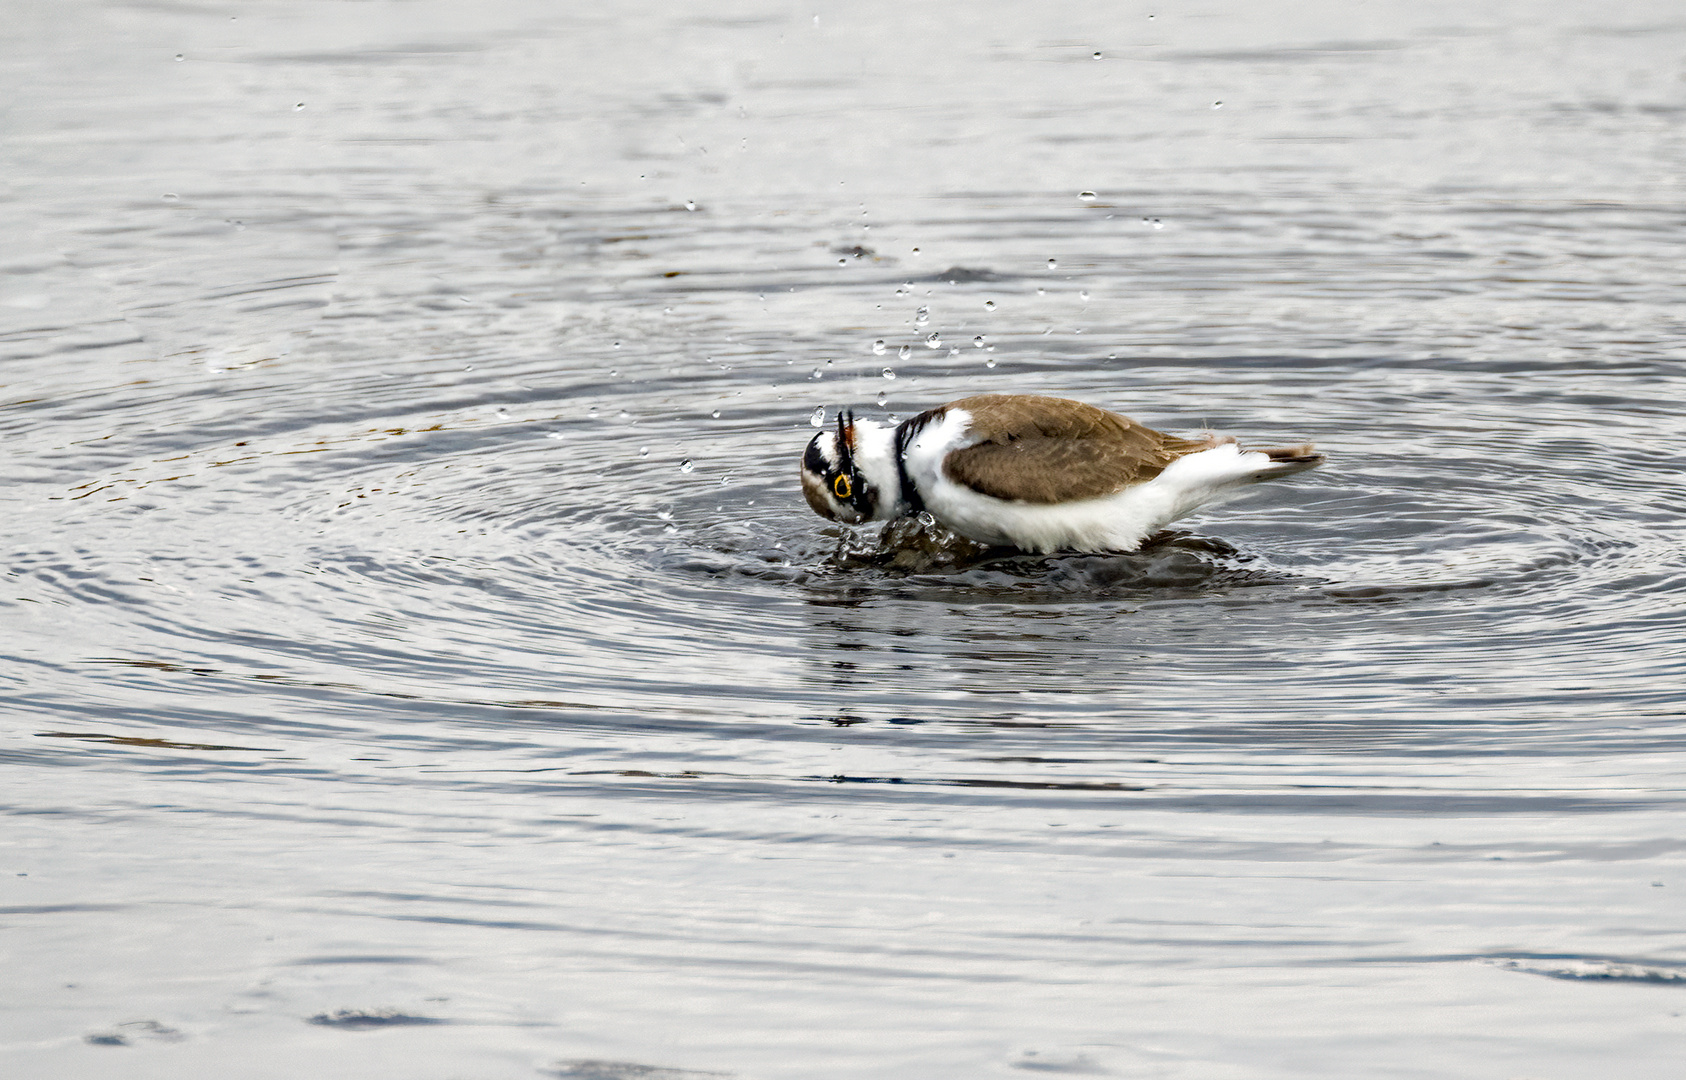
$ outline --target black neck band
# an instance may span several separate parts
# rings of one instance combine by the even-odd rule
[[[906,452],[913,439],[923,427],[922,417],[915,417],[903,423],[898,427],[895,438],[895,462],[898,479],[901,489],[901,500],[909,506],[908,514],[915,515],[925,511],[922,498],[912,482],[905,465]]]

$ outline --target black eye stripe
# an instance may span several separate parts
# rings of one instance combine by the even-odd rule
[[[818,438],[810,442],[804,455],[803,467],[811,473],[823,475],[830,470],[830,465],[820,447]]]

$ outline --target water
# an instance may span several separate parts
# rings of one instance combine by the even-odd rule
[[[1681,814],[1686,561],[1680,272],[1684,23],[1670,3],[1515,5],[1216,4],[1176,12],[1136,5],[615,5],[583,15],[550,4],[11,5],[0,289],[6,838],[0,877],[10,994],[0,1036],[8,1076],[684,1077],[975,1077],[1054,1073],[1143,1077],[1673,1077],[1686,1050]],[[811,421],[846,406],[901,415],[983,389],[1069,393],[1166,429],[1321,444],[1330,465],[1192,522],[1186,535],[1136,556],[966,561],[910,545],[894,557],[810,514],[794,480]]]

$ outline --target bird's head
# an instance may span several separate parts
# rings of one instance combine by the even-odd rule
[[[822,517],[850,524],[893,518],[902,512],[901,485],[895,455],[894,428],[868,420],[856,420],[849,409],[839,413],[836,429],[819,432],[809,443],[801,461],[801,479],[804,496],[812,509]]]

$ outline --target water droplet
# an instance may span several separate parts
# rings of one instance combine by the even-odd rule
[[[622,342],[616,340],[613,344],[613,348],[618,349],[622,347]]]
[[[923,527],[928,528],[933,527],[936,523],[936,519],[927,511],[922,510],[917,515],[917,521]]]
[[[1223,106],[1223,102],[1221,100],[1213,102],[1212,109],[1219,109]]]
[[[695,211],[697,208],[697,203],[693,200],[686,200],[684,206],[687,211]]]
[[[894,380],[897,376],[893,368],[885,367],[882,371],[883,378],[887,380]]]
[[[985,362],[987,368],[994,368],[997,362],[994,357],[988,357]]]
[[[722,486],[727,485],[731,479],[731,474],[723,474],[718,483]]]
[[[979,335],[973,338],[973,345],[978,348],[983,348],[986,343],[984,335]]]
[[[985,310],[994,310],[996,307],[996,303],[992,300],[986,300],[984,304]]]
[[[916,310],[915,321],[916,325],[925,325],[929,320],[929,308],[926,306],[922,306]]]
[[[1079,193],[1078,197],[1080,201],[1087,202],[1092,202],[1096,200],[1097,196],[1095,192],[1086,190]]]
[[[1057,265],[1057,259],[1051,257],[1047,262],[1047,267],[1050,271],[1056,269]]]
[[[886,392],[881,391],[876,398],[876,404],[879,408],[883,408],[887,405],[888,399]]]
[[[1095,51],[1092,55],[1092,59],[1097,61],[1103,59],[1103,53],[1100,51]]]
[[[809,418],[810,425],[817,428],[824,426],[825,420],[825,407],[821,405],[815,407]]]
[[[176,201],[180,198],[178,194],[174,193],[164,193],[162,196],[163,200],[170,201]]]
[[[1090,298],[1090,295],[1088,291],[1084,290],[1079,292],[1079,298],[1083,301],[1087,302]]]
[[[295,111],[303,110],[306,106],[304,102],[299,102],[294,105]]]
[[[934,349],[939,348],[941,344],[940,333],[934,332],[925,340],[926,348]]]
[[[911,357],[911,346],[904,344],[899,348],[898,353],[899,358],[905,361]]]
[[[638,453],[640,457],[646,457],[650,454],[650,449],[647,445],[639,448]]]
[[[185,59],[184,54],[179,53],[174,55],[174,60],[179,63]]]
[[[691,459],[686,458],[682,461],[679,466],[681,472],[685,473],[689,473],[693,471],[695,466]]]
[[[1162,220],[1155,218],[1152,222],[1152,227],[1156,230],[1164,229],[1164,224]]]
[[[715,419],[720,418],[721,414],[720,410],[716,409],[711,412],[711,417]]]
[[[878,339],[873,342],[872,351],[875,355],[881,355],[887,350],[886,342],[882,339]]]

